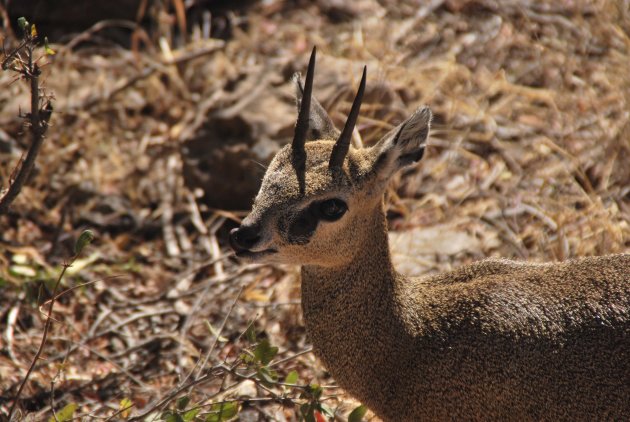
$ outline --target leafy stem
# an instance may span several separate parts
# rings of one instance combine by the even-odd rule
[[[57,297],[61,295],[57,295],[57,291],[61,281],[68,268],[71,267],[87,244],[91,243],[94,237],[93,233],[89,230],[85,230],[79,237],[75,245],[75,254],[69,261],[64,263],[54,285],[51,298],[49,302],[48,312],[46,316],[42,338],[37,351],[24,378],[21,383],[15,396],[9,412],[8,419],[11,419],[17,407],[21,394],[43,351],[52,322],[52,313]]]

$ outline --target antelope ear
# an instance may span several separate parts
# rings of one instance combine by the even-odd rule
[[[386,180],[390,178],[394,173],[403,167],[418,161],[422,158],[426,145],[426,141],[429,134],[432,114],[429,108],[425,106],[416,110],[410,117],[387,134],[373,147],[374,157],[373,171],[379,179]]]
[[[309,128],[306,137],[306,141],[323,140],[321,139],[336,140],[339,136],[340,132],[335,127],[330,117],[320,103],[312,96],[309,117]],[[292,78],[295,84],[296,90],[296,101],[298,112],[300,109],[304,88],[301,80],[301,76],[299,73],[295,73]]]

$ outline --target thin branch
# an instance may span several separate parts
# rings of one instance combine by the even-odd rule
[[[210,357],[214,350],[219,340],[227,322],[233,310],[241,295],[243,290],[243,286],[241,286],[236,296],[230,306],[227,313],[220,326],[216,333],[214,341],[209,349],[206,354],[195,378],[200,378],[201,374],[206,366]]]
[[[57,279],[52,293],[52,297],[47,315],[42,338],[38,349],[22,382],[14,398],[9,413],[8,418],[10,421],[17,407],[21,394],[43,351],[51,324],[53,308],[56,300],[56,293],[62,279],[66,271],[74,262],[76,255],[69,263],[64,263],[63,267]]]
[[[217,376],[222,372],[222,368],[214,367],[208,370],[203,376],[192,380],[174,389],[166,396],[140,414],[130,418],[128,422],[139,421],[154,411],[169,403],[183,391],[189,388],[202,383]]]

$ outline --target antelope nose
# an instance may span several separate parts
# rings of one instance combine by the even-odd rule
[[[261,238],[260,233],[260,228],[256,225],[242,225],[241,227],[230,230],[230,244],[234,251],[238,252],[251,249]]]

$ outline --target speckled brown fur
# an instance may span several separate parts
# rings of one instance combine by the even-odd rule
[[[371,149],[351,149],[340,172],[332,170],[327,165],[334,141],[325,140],[306,143],[305,189],[301,193],[289,146],[279,152],[269,167],[251,213],[242,224],[259,228],[260,238],[249,259],[302,265],[302,302],[306,326],[315,351],[341,386],[387,421],[460,420],[630,420],[630,254],[584,258],[559,263],[537,264],[491,259],[434,276],[410,278],[396,272],[391,263],[382,195],[392,173],[420,157],[429,131],[430,111],[422,108]],[[327,198],[338,198],[346,202],[349,210],[336,222],[320,222],[311,237],[296,245],[286,234],[287,228],[310,203]]]

